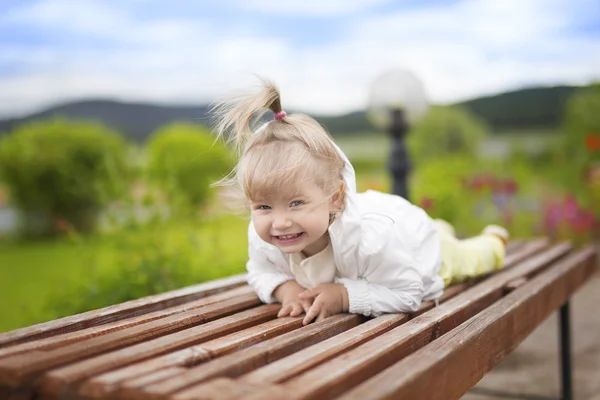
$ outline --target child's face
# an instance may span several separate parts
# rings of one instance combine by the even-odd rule
[[[257,199],[251,203],[253,221],[255,229],[260,237],[266,242],[274,245],[287,254],[302,252],[308,257],[324,249],[328,243],[326,234],[329,224],[330,212],[334,207],[340,207],[326,197],[322,189],[314,183],[304,183],[296,190],[283,190],[276,193],[268,199]]]

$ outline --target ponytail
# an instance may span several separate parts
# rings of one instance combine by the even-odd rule
[[[269,109],[275,114],[282,113],[282,109],[279,90],[277,86],[272,82],[262,78],[262,90],[258,93],[248,94],[240,96],[234,98],[217,104],[212,110],[215,116],[215,130],[219,138],[223,138],[228,142],[233,143],[240,153],[252,134],[253,123],[260,119]]]
[[[278,88],[273,82],[262,79],[262,90],[258,93],[240,96],[218,104],[213,109],[215,116],[215,129],[218,136],[234,144],[241,158],[231,173],[215,184],[227,189],[239,190],[247,200],[270,194],[284,186],[297,185],[310,179],[320,186],[328,196],[333,196],[339,189],[343,179],[341,173],[345,162],[337,150],[332,139],[319,123],[309,116],[301,114],[293,114],[289,116],[283,111]],[[252,125],[269,110],[275,114],[275,119],[268,122],[254,133]]]

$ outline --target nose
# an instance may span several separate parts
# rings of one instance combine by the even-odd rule
[[[288,229],[292,226],[293,223],[287,214],[288,213],[279,212],[281,213],[276,213],[273,217],[272,226],[274,230],[280,231],[284,231]]]

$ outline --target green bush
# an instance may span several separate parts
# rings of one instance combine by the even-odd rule
[[[142,229],[131,230],[126,233],[120,234],[108,242],[107,247],[114,268],[108,269],[92,270],[89,282],[73,287],[69,291],[58,293],[48,300],[49,315],[60,317],[79,313],[174,289],[206,280],[197,271],[193,271],[190,264],[190,251],[197,251],[198,244],[193,240],[194,236],[190,235],[188,243],[182,242],[168,249],[164,242],[164,235],[146,224]],[[93,266],[97,261],[93,259],[88,261]]]
[[[147,164],[150,180],[156,183],[166,194],[172,206],[179,211],[188,207],[196,208],[206,204],[210,199],[212,194],[210,184],[217,180],[227,173],[232,166],[233,158],[225,146],[215,141],[215,137],[204,127],[187,123],[174,123],[160,129],[151,135],[147,147]]]
[[[576,195],[579,201],[587,207],[593,207],[596,211],[596,215],[600,217],[600,209],[597,205],[597,198],[593,193],[593,183],[585,181],[593,166],[600,164],[600,151],[589,148],[588,140],[600,136],[600,83],[578,90],[571,95],[566,104],[561,135],[561,143],[557,150],[554,166],[557,179],[566,190]]]
[[[464,236],[477,235],[487,224],[500,224],[508,229],[513,237],[527,237],[536,233],[542,220],[540,194],[544,187],[543,183],[539,182],[535,174],[535,167],[525,160],[521,161],[510,160],[505,162],[501,161],[476,160],[457,156],[448,156],[425,163],[413,173],[410,181],[415,203],[425,208],[430,216],[443,219],[454,225],[458,234]],[[507,184],[511,185],[510,191]]]
[[[98,123],[69,121],[61,118],[51,120],[41,121],[18,126],[0,141],[0,177],[9,189],[11,200],[23,216],[23,230],[26,235],[44,235],[57,233],[63,225],[71,225],[80,232],[89,232],[94,229],[97,214],[106,204],[120,196],[126,188],[126,178],[129,174],[126,142],[116,133]]]
[[[476,201],[472,196],[467,196],[462,180],[479,167],[471,160],[458,156],[447,156],[421,164],[411,176],[410,183],[413,201],[419,205],[423,205],[424,198],[432,201],[427,211],[430,216],[443,219],[453,224],[459,224],[472,219]]]
[[[590,135],[600,135],[600,83],[578,90],[571,95],[568,100],[565,108],[562,131],[563,143],[567,152],[571,162],[576,162],[582,165],[586,165],[593,161],[600,161],[600,151],[593,152],[588,149],[586,145],[586,138]]]
[[[488,135],[488,129],[484,123],[465,110],[455,107],[447,107],[433,106],[425,117],[416,123],[407,137],[407,145],[412,159],[417,163],[449,155],[459,155],[471,157],[477,157],[482,140]]]
[[[84,238],[81,244],[98,246],[99,252],[88,254],[82,262],[89,269],[88,278],[85,282],[55,293],[47,299],[43,315],[58,318],[129,301],[135,299],[244,272],[247,253],[245,249],[247,222],[235,219],[204,221],[190,218],[185,223],[175,220],[163,221],[159,218],[151,219],[151,222],[135,222],[135,218],[130,218],[132,222],[115,234],[102,237],[100,244],[97,237]]]

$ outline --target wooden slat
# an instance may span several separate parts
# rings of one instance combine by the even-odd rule
[[[407,314],[388,314],[371,320],[338,335],[281,359],[249,373],[239,379],[245,383],[259,384],[264,383],[276,383],[288,380],[320,364],[373,338],[385,333],[409,320]]]
[[[213,399],[236,398],[241,398],[259,389],[257,386],[241,382],[228,378],[218,378],[207,383],[182,391],[171,397],[172,400],[206,400]],[[288,397],[286,392],[282,389],[276,387],[270,389],[270,395],[284,399]]]
[[[465,321],[502,297],[504,285],[517,277],[530,275],[542,269],[566,254],[571,248],[570,244],[561,244],[527,260],[515,267],[500,272],[436,308],[346,353],[342,356],[329,361],[283,384],[290,393],[292,398],[329,398],[341,393],[341,388],[350,388],[387,367],[396,361],[412,353]],[[256,398],[265,398],[258,392]]]
[[[369,321],[317,344],[311,346],[242,376],[236,381],[226,380],[231,386],[228,391],[222,391],[218,389],[222,383],[218,378],[207,383],[196,385],[189,389],[175,394],[172,398],[176,399],[183,398],[222,399],[233,399],[241,393],[248,394],[252,390],[259,390],[267,383],[273,383],[285,381],[305,371],[330,359],[398,326],[407,321],[413,315],[399,314],[388,314]],[[447,289],[440,299],[440,304],[453,297],[467,288],[468,284],[460,284]],[[429,310],[432,302],[423,303],[421,310]],[[137,383],[134,389],[138,390],[145,385]],[[276,390],[269,393],[281,393]],[[120,398],[128,398],[126,395]],[[219,382],[216,387],[215,382]]]
[[[0,359],[6,357],[34,350],[43,350],[47,351],[90,338],[105,335],[105,334],[149,322],[187,311],[191,310],[233,298],[254,293],[252,288],[248,286],[242,286],[237,288],[179,305],[135,317],[120,320],[102,325],[41,339],[7,347],[0,349]]]
[[[387,314],[371,320],[340,334],[253,371],[243,376],[238,380],[248,383],[256,384],[267,383],[277,383],[286,381],[310,369],[390,330],[408,321],[414,315],[400,314]],[[452,287],[445,291],[439,302],[441,304],[468,288],[468,284],[460,284]],[[433,302],[426,302],[419,311],[430,310],[433,306]]]
[[[453,285],[445,289],[443,295],[438,299],[438,303],[440,304],[457,295],[463,292],[467,289],[475,284],[475,281],[470,281]],[[422,303],[419,309],[415,312],[411,314],[407,314],[409,318],[413,318],[426,312],[434,308],[436,303],[433,301],[428,301]]]
[[[15,400],[34,400],[36,399],[34,391],[29,388],[22,388],[18,390],[9,390],[9,392],[4,396],[0,391],[0,399]]]
[[[203,307],[197,310],[191,310],[137,326],[132,327],[75,343],[56,349],[48,351],[34,351],[0,359],[0,382],[13,386],[23,385],[33,380],[43,371],[103,353],[135,344],[227,316],[239,311],[259,305],[260,301],[255,294],[250,294]]]
[[[139,363],[102,374],[87,381],[83,384],[81,390],[91,396],[96,396],[97,393],[111,393],[116,390],[125,390],[125,391],[142,387],[164,380],[166,376],[172,376],[182,371],[186,371],[188,367],[196,365],[210,360],[210,355],[198,346],[194,346],[182,350],[171,353]]]
[[[65,385],[95,376],[82,384],[79,393],[89,397],[97,397],[105,396],[117,389],[118,384],[127,379],[137,378],[149,372],[159,380],[163,379],[165,375],[155,373],[165,368],[184,366],[190,366],[283,334],[302,326],[302,317],[275,318],[281,306],[274,304],[243,312],[194,328],[180,332],[78,363],[59,370],[52,371],[46,375],[44,381],[59,380]],[[263,314],[271,320],[248,328],[248,326],[258,321],[259,309],[264,309]],[[224,335],[225,329],[236,330],[237,332]],[[168,352],[177,348],[184,348],[173,353]],[[206,341],[211,335],[218,338]],[[138,361],[152,357],[143,363]],[[111,371],[102,375],[94,376],[106,371]],[[163,356],[155,357],[161,353],[168,353]],[[197,343],[202,343],[191,347],[185,347]],[[119,367],[137,362],[124,368]],[[51,393],[57,393],[56,389]]]
[[[124,303],[63,318],[0,334],[0,348],[42,338],[49,337],[54,335],[100,325],[122,319],[136,316],[194,300],[226,290],[246,284],[246,274],[241,274],[172,291],[131,301]]]
[[[458,399],[473,386],[506,355],[510,352],[555,310],[567,301],[574,293],[596,270],[596,254],[591,246],[568,257],[533,279],[481,313],[419,351],[393,365],[378,375],[360,385],[342,397],[346,400],[353,399],[395,399],[400,398],[411,399],[415,398],[438,399]]]
[[[191,366],[199,362],[190,363],[184,354],[176,358],[169,354],[162,358],[150,360],[145,363],[140,364],[106,374],[108,376],[100,376],[93,379],[97,385],[101,385],[105,388],[122,381],[121,398],[133,397],[127,395],[127,390],[139,391],[139,389],[151,383],[152,379],[146,376],[126,382],[125,379],[142,375],[143,374],[153,375],[158,369],[184,365]],[[364,340],[372,335],[378,333],[382,333],[396,326],[402,322],[408,320],[406,316],[392,315],[380,317],[377,321],[372,320],[333,337],[345,335],[353,331],[353,339],[355,343],[359,343],[361,336]],[[335,350],[328,344],[331,338],[309,348],[320,346],[331,351]],[[311,354],[306,357],[312,362],[316,362],[318,358],[325,360],[327,357],[322,354],[316,358]],[[280,360],[268,365],[265,369],[272,365],[278,364],[277,371],[284,372]],[[304,349],[282,360],[286,360],[299,354],[302,359],[302,353],[308,349]],[[156,380],[157,381],[166,379],[162,374],[158,374]],[[205,358],[201,360],[205,362],[209,355],[203,352]],[[351,344],[346,343],[349,349]]]
[[[265,305],[181,331],[167,335],[132,346],[69,365],[46,373],[42,379],[42,393],[54,395],[72,390],[76,383],[101,373],[169,352],[232,333],[275,318],[280,308],[278,304]],[[288,331],[301,325],[301,321],[297,319],[283,319],[269,325],[270,331],[263,329],[264,334],[273,335],[273,331]]]
[[[186,372],[164,381],[148,386],[137,392],[128,392],[132,399],[141,399],[164,398],[174,392],[200,382],[216,377],[224,376],[235,377],[300,350],[315,343],[322,341],[358,325],[364,320],[361,316],[348,314],[340,314],[331,317],[321,322],[308,325],[297,330],[258,344],[235,353],[229,354],[190,369]]]
[[[506,248],[507,253],[510,253],[516,251],[527,243],[521,240],[511,240],[513,241],[509,241]]]
[[[164,369],[158,369],[154,372],[146,374],[134,379],[124,381],[107,393],[114,393],[118,399],[122,399],[135,398],[141,390],[147,386],[166,380],[175,376],[186,372],[188,368],[180,367],[172,367]]]
[[[363,343],[394,328],[425,311],[430,310],[433,306],[433,302],[428,302],[423,304],[419,312],[409,316],[402,314],[385,315],[335,336],[323,342],[316,344],[287,357],[251,372],[240,378],[243,382],[250,383],[283,382],[306,371]],[[520,253],[514,254],[511,259],[507,259],[506,269],[513,267],[518,261],[538,252],[547,246],[547,240],[536,240],[527,248],[523,248]],[[443,303],[472,285],[472,281],[448,288],[440,300]]]
[[[507,283],[504,287],[505,292],[511,292],[518,288],[519,287],[527,283],[528,281],[527,277],[521,277],[513,280]]]

